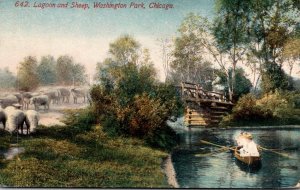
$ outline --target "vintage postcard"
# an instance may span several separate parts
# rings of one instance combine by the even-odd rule
[[[148,0],[0,0],[0,187],[17,188],[27,187],[34,188],[219,188],[300,188],[300,4],[298,0]]]

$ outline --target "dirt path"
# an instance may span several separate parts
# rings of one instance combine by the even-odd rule
[[[62,120],[64,116],[63,110],[70,109],[77,109],[84,108],[88,106],[89,105],[85,103],[77,104],[70,103],[68,104],[55,105],[51,104],[50,107],[49,111],[39,110],[40,118],[39,124],[42,125],[46,126],[48,127],[57,125],[62,126],[66,125],[62,122]]]

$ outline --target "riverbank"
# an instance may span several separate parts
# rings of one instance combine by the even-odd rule
[[[1,186],[16,187],[66,187],[131,188],[166,188],[170,187],[161,168],[162,160],[167,157],[167,153],[146,146],[142,140],[132,138],[118,137],[113,138],[106,135],[102,130],[101,126],[94,126],[91,130],[83,132],[70,126],[55,126],[51,127],[43,127],[37,130],[37,133],[31,136],[18,136],[18,147],[24,147],[25,152],[10,160],[0,159],[0,182]],[[9,141],[9,134],[4,134]]]
[[[167,178],[168,183],[171,187],[175,188],[179,188],[179,185],[176,178],[176,173],[173,165],[172,160],[171,154],[169,154],[167,158],[163,161],[163,169],[165,174]]]

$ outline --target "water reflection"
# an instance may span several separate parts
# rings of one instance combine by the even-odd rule
[[[236,161],[232,153],[229,151],[213,154],[210,156],[196,156],[196,154],[215,151],[216,147],[201,144],[200,140],[206,140],[218,144],[228,146],[234,145],[234,137],[242,131],[240,130],[219,130],[193,129],[192,130],[181,133],[181,144],[178,150],[173,153],[173,159],[174,165],[177,175],[178,182],[182,188],[266,188],[289,187],[295,186],[300,179],[300,157],[299,153],[300,141],[300,130],[245,130],[252,133],[257,144],[258,144],[270,149],[283,149],[295,159],[286,158],[271,152],[262,151],[262,156],[261,167],[255,168],[250,168]]]

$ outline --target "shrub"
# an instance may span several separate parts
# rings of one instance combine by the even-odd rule
[[[91,96],[93,101],[92,109],[94,113],[96,113],[97,120],[100,121],[104,131],[108,134],[112,136],[120,135],[137,137],[143,139],[147,139],[149,145],[154,145],[163,148],[164,145],[167,150],[172,145],[174,140],[173,133],[169,135],[165,134],[162,141],[157,144],[156,145],[155,140],[149,140],[152,138],[161,138],[156,135],[160,131],[171,131],[172,129],[167,130],[163,129],[166,125],[166,120],[173,114],[178,114],[179,101],[170,91],[166,90],[171,87],[161,86],[157,87],[158,90],[152,91],[149,93],[136,94],[133,98],[133,100],[128,102],[125,105],[116,98],[117,97],[116,93],[105,93],[105,90],[99,86],[95,86],[92,90]]]
[[[233,110],[232,115],[232,119],[237,121],[240,120],[244,120],[248,121],[253,120],[263,120],[272,118],[272,113],[270,109],[266,109],[256,104],[256,98],[251,94],[247,94],[240,98]]]
[[[272,110],[272,116],[282,120],[296,119],[295,118],[299,117],[299,113],[297,111],[297,103],[299,99],[299,94],[291,92],[275,91],[275,93],[265,94],[261,99],[257,101],[257,104],[264,108]]]
[[[155,129],[150,135],[146,137],[146,143],[153,147],[162,149],[171,150],[175,145],[176,147],[178,140],[179,142],[179,137],[174,130],[170,127],[166,125],[163,125],[165,126]]]
[[[64,123],[69,126],[72,126],[73,129],[77,129],[81,131],[91,130],[92,125],[96,123],[96,116],[92,109],[90,108],[86,108],[88,109],[67,110],[65,112],[65,116]]]
[[[256,99],[253,94],[248,94],[244,96],[238,101],[231,114],[223,118],[221,125],[226,125],[234,123],[245,124],[270,124],[274,125],[281,124],[295,124],[300,122],[300,111],[299,107],[300,94],[295,92],[291,92],[281,91],[276,90],[274,93],[270,93],[266,94],[260,99]]]

